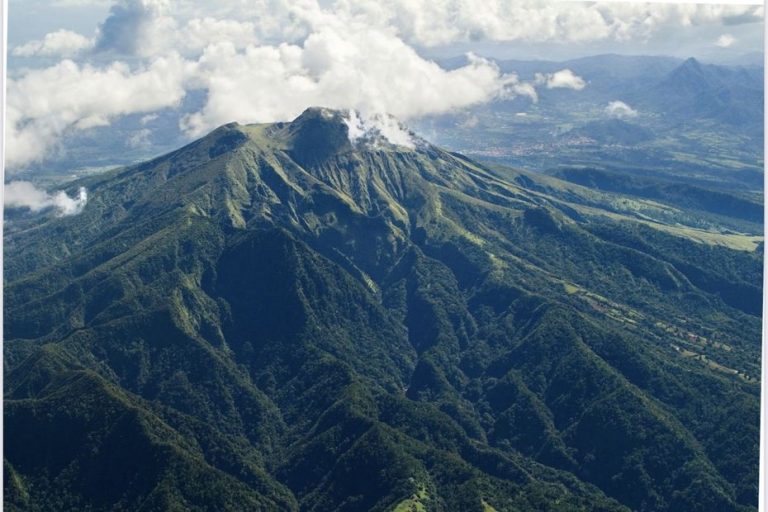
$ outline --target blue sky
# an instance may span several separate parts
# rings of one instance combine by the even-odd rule
[[[85,34],[93,32],[101,21],[105,19],[109,11],[109,3],[99,3],[63,4],[48,0],[9,0],[9,46],[13,47],[35,39],[40,39],[46,34],[62,28]]]

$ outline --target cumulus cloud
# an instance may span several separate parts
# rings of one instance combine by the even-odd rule
[[[745,23],[762,21],[763,6],[733,5],[713,5],[619,2],[559,2],[543,0],[483,0],[393,0],[386,2],[375,0],[339,0],[336,4],[337,10],[377,23],[395,27],[406,41],[428,46],[436,46],[461,41],[490,40],[494,41],[565,42],[583,42],[609,39],[622,40],[634,38],[644,39],[664,28],[726,22]]]
[[[244,48],[256,40],[256,25],[251,22],[244,22],[232,20],[222,20],[209,17],[199,19],[191,19],[178,33],[178,40],[174,42],[175,48],[181,48],[189,52],[199,52],[212,43],[226,41],[238,48]]]
[[[195,136],[221,124],[234,120],[242,122],[270,122],[291,119],[299,114],[309,105],[320,105],[332,108],[357,110],[364,114],[389,113],[403,120],[458,109],[499,97],[510,97],[521,94],[531,95],[531,87],[521,83],[515,75],[502,74],[496,64],[471,55],[469,65],[448,71],[418,55],[413,49],[391,33],[353,24],[339,27],[331,25],[313,32],[302,45],[250,46],[238,52],[232,44],[210,45],[198,62],[198,86],[207,90],[207,102],[202,111],[186,117],[183,126],[188,134]]]
[[[615,100],[617,101],[611,101],[605,109],[606,114],[612,117],[621,119],[622,118],[627,118],[636,117],[638,114],[638,112],[627,104],[621,101]]]
[[[212,2],[201,0],[173,0],[172,12],[175,19],[186,22],[192,20],[212,19],[222,21],[246,23],[253,27],[259,41],[272,44],[281,42],[298,43],[304,40],[312,31],[313,23],[324,18],[345,16],[339,10],[335,2],[311,0],[219,0]],[[214,40],[208,42],[219,42]]]
[[[114,117],[134,113],[149,112],[178,105],[185,94],[183,85],[189,65],[178,56],[156,59],[149,67],[132,71],[126,64],[116,62],[102,69],[65,60],[54,66],[42,69],[29,70],[18,79],[8,79],[6,120],[7,140],[6,164],[10,167],[42,160],[60,136],[70,130],[81,130],[109,124]]]
[[[75,32],[64,30],[59,30],[48,34],[41,40],[34,40],[14,48],[11,52],[13,56],[26,57],[41,56],[48,57],[52,56],[67,57],[73,56],[92,47],[94,43],[93,40]]]
[[[763,21],[763,7],[751,5],[717,5],[622,2],[565,2],[553,0],[389,0],[336,0],[332,2],[313,0],[218,0],[214,3],[201,0],[174,0],[173,14],[177,19],[212,18],[247,20],[253,22],[258,38],[264,42],[300,43],[316,29],[318,24],[334,18],[350,23],[363,23],[371,27],[391,31],[407,43],[427,47],[470,41],[582,42],[608,40],[646,39],[657,32],[672,27],[701,25],[713,23],[739,24]],[[145,4],[154,0],[119,0],[124,4]],[[116,19],[133,20],[130,16]]]
[[[310,20],[324,16],[315,1],[259,0],[224,0],[215,4],[190,0],[118,0],[110,10],[110,14],[100,26],[96,44],[96,52],[109,52],[117,55],[147,57],[169,51],[175,51],[185,55],[197,56],[207,45],[228,42],[241,49],[258,41],[300,42],[311,33]],[[316,9],[306,9],[307,5]]]
[[[252,27],[241,25],[240,42],[229,40],[208,44],[198,57],[189,59],[173,53],[134,69],[118,61],[102,69],[68,60],[50,68],[26,71],[20,78],[9,81],[9,142],[8,163],[11,167],[41,160],[60,136],[70,131],[106,125],[117,116],[135,113],[150,113],[161,108],[177,106],[188,90],[201,89],[207,93],[203,109],[184,116],[181,127],[190,137],[198,136],[219,125],[230,122],[271,122],[293,119],[311,104],[341,109],[355,109],[367,116],[389,113],[403,120],[459,109],[495,98],[507,98],[522,95],[537,99],[533,84],[520,82],[515,74],[504,74],[490,61],[471,55],[466,66],[452,70],[446,70],[426,59],[390,31],[372,29],[362,23],[344,23],[331,17],[318,19],[314,31],[300,44],[244,44]],[[232,26],[211,19],[188,24],[204,32],[211,30],[233,35]]]
[[[101,25],[95,47],[97,52],[110,52],[118,55],[147,57],[174,51],[186,56],[199,56],[200,52],[211,44],[222,42],[233,44],[236,48],[241,49],[258,40],[257,26],[254,22],[215,18],[209,16],[180,21],[166,13],[165,1],[155,0],[124,0],[122,5],[116,6],[108,19]]]
[[[60,216],[76,215],[82,211],[87,202],[87,192],[84,187],[80,187],[77,197],[70,197],[63,191],[50,194],[44,190],[38,188],[29,181],[14,181],[5,185],[4,202],[6,208],[25,208],[35,212],[50,208],[55,209]]]
[[[716,40],[715,45],[721,48],[728,48],[732,46],[736,41],[736,40],[732,35],[728,34],[723,34]]]
[[[161,40],[168,34],[174,33],[176,23],[172,18],[164,15],[170,6],[170,0],[118,0],[110,9],[110,14],[100,26],[94,49],[98,52],[109,51],[124,55],[147,54],[153,49],[161,44]]]
[[[567,88],[577,90],[583,89],[586,85],[584,80],[569,69],[564,69],[553,73],[547,74],[537,73],[535,76],[535,83],[546,86],[547,89],[560,88]]]
[[[584,42],[606,40],[646,39],[659,31],[673,27],[702,25],[714,23],[739,24],[763,21],[763,7],[751,5],[719,5],[619,2],[565,2],[550,0],[399,0],[337,0],[331,3],[312,0],[218,0],[215,4],[201,0],[173,0],[171,10],[171,0],[118,0],[101,28],[102,36],[98,46],[135,54],[143,46],[145,54],[163,45],[161,39],[175,40],[189,20],[214,20],[220,23],[244,21],[247,26],[237,28],[227,39],[238,39],[242,32],[253,30],[259,41],[271,43],[300,43],[321,25],[332,18],[347,23],[362,23],[373,28],[392,31],[407,43],[428,47],[468,41]]]

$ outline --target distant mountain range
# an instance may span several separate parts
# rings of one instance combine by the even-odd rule
[[[711,65],[703,65],[694,59],[688,59],[668,74],[660,81],[643,92],[636,93],[629,97],[640,108],[650,109],[661,114],[671,122],[693,124],[702,120],[710,120],[721,124],[729,130],[737,130],[760,135],[763,131],[763,68],[734,68]]]
[[[479,159],[536,170],[545,170],[562,166],[582,165],[633,172],[658,172],[681,181],[704,178],[714,187],[746,187],[756,191],[762,188],[763,149],[763,67],[704,64],[694,59],[683,60],[667,57],[602,55],[561,62],[537,61],[498,61],[501,71],[517,73],[521,80],[534,80],[537,73],[552,73],[567,69],[585,81],[582,89],[538,87],[538,102],[522,96],[511,99],[502,99],[459,112],[418,120],[415,127],[441,144]],[[459,66],[464,57],[441,62],[444,66]]]
[[[578,102],[607,103],[614,100],[621,100],[633,105],[642,106],[657,114],[670,116],[670,120],[677,121],[677,117],[687,116],[688,121],[704,118],[736,124],[749,120],[753,125],[756,118],[762,119],[762,110],[756,107],[762,106],[763,80],[763,69],[761,65],[726,65],[704,64],[693,58],[685,60],[669,57],[612,55],[608,54],[560,62],[540,61],[502,60],[497,63],[502,72],[515,73],[523,80],[534,80],[536,73],[551,73],[568,68],[587,82],[586,87],[580,91],[541,88],[539,92],[543,102],[568,100]],[[465,57],[440,62],[448,67],[455,67],[465,63]],[[729,107],[737,111],[740,118],[729,115]],[[750,106],[749,112],[744,111],[744,106]]]
[[[350,114],[314,107],[290,123],[223,126],[198,141],[161,157],[72,182],[66,189],[88,188],[88,203],[78,216],[55,217],[51,212],[15,215],[5,237],[5,508],[10,511],[163,510],[214,511],[271,510],[334,511],[541,511],[744,512],[757,510],[758,475],[761,237],[696,224],[730,218],[747,222],[742,210],[714,211],[707,202],[677,207],[673,190],[644,198],[640,182],[631,190],[612,191],[606,176],[569,174],[567,180],[483,164],[410,135],[407,146],[395,144],[374,129],[350,139]],[[601,182],[602,192],[575,183],[589,179]]]

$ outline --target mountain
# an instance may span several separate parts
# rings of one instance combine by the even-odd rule
[[[684,60],[667,56],[655,56],[608,54],[596,55],[560,61],[507,59],[495,61],[502,72],[517,74],[522,80],[534,80],[536,73],[552,73],[564,69],[569,69],[586,80],[590,89],[608,93],[614,93],[640,87],[649,81],[659,81],[681,64]],[[469,58],[463,55],[437,61],[445,69],[455,69],[469,64]],[[590,92],[585,87],[584,92]]]
[[[542,88],[539,92],[542,101],[557,103],[567,100],[564,109],[573,108],[573,103],[596,103],[606,105],[611,101],[621,100],[641,109],[672,118],[677,122],[681,120],[709,119],[737,126],[747,122],[751,128],[762,122],[763,84],[763,66],[747,66],[704,64],[694,58],[683,60],[660,56],[628,56],[607,54],[559,62],[510,60],[497,63],[502,71],[518,74],[522,79],[533,80],[536,73],[552,73],[567,68],[585,80],[586,86],[580,91]]]
[[[314,107],[289,123],[225,126],[183,148],[150,161],[77,180],[66,189],[88,188],[88,203],[80,215],[57,217],[51,212],[20,218],[5,237],[5,505],[11,511],[192,510],[679,511],[748,511],[757,509],[761,255],[755,238],[668,222],[669,207],[594,191],[553,178],[509,169],[491,169],[403,131],[393,143],[390,130],[357,126],[351,114]]]
[[[726,124],[741,131],[752,131],[757,130],[762,134],[763,116],[763,68],[729,67],[703,64],[693,58],[689,58],[657,84],[637,96],[637,103],[641,106],[646,106],[678,122],[688,122],[692,119],[704,119]]]
[[[580,100],[607,103],[631,92],[645,90],[649,83],[657,83],[683,62],[675,57],[632,55],[604,54],[579,58],[560,62],[508,60],[499,61],[499,68],[506,72],[514,72],[527,79],[533,79],[536,73],[553,73],[563,69],[569,69],[586,81],[587,86],[576,94],[571,90],[543,88],[540,92],[544,98],[552,97],[556,99],[558,95],[568,94]]]

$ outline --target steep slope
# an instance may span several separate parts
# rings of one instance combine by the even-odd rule
[[[759,321],[753,304],[730,295],[759,274],[759,255],[696,243],[548,193],[531,182],[502,178],[468,159],[443,151],[412,135],[407,146],[392,144],[375,128],[350,139],[349,114],[312,108],[290,123],[222,127],[191,145],[149,162],[72,183],[88,188],[90,201],[76,217],[37,216],[10,230],[6,240],[6,500],[18,510],[117,510],[141,506],[147,510],[390,510],[409,507],[427,510],[751,510],[757,501],[757,384]],[[112,488],[96,478],[102,463],[93,453],[116,454]],[[45,437],[45,447],[24,440]],[[139,470],[152,459],[152,474]]]

